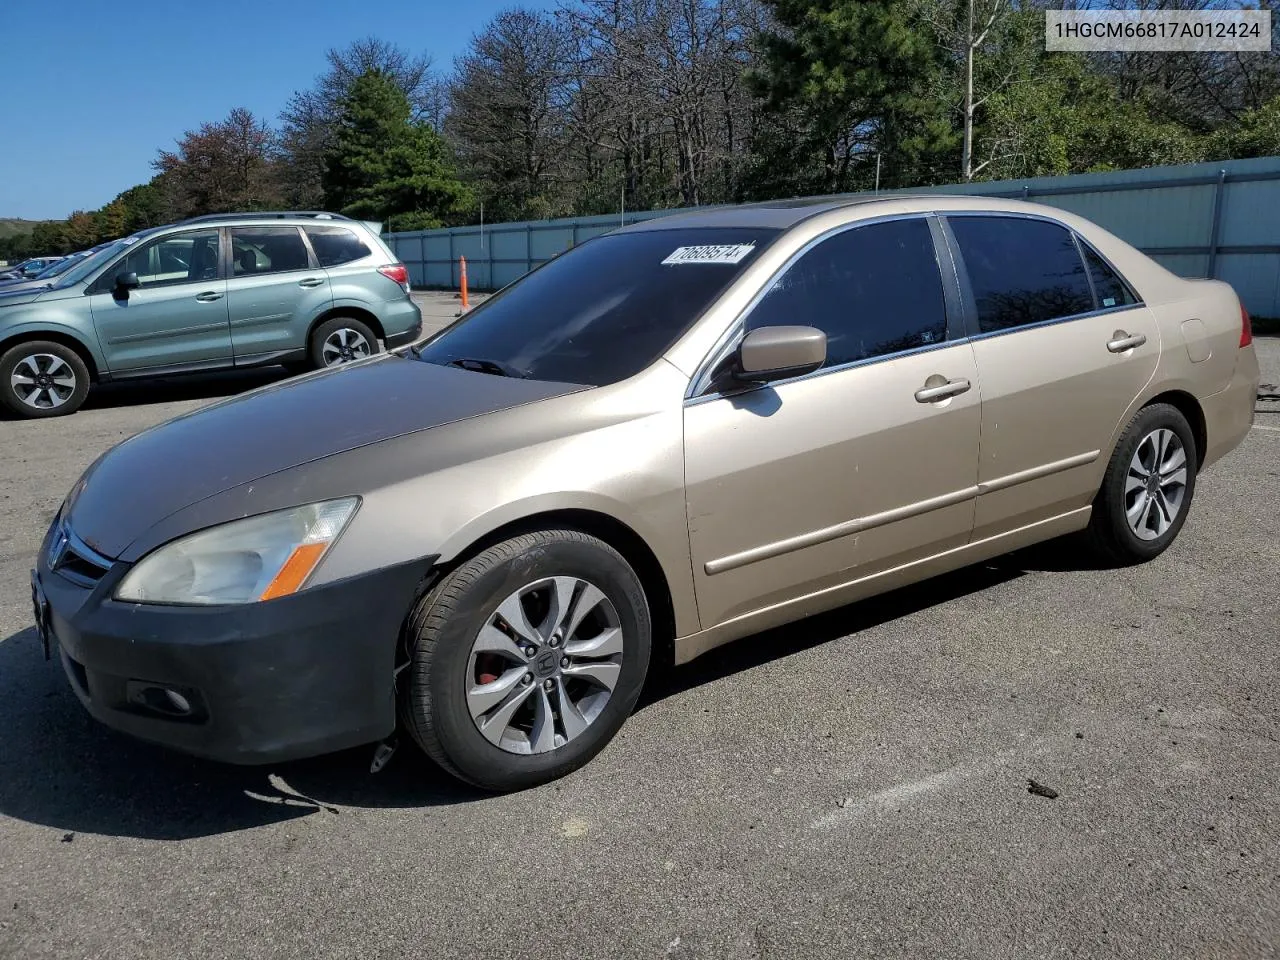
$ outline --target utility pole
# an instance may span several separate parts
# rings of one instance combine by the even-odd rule
[[[881,153],[877,152],[876,157],[875,189],[875,193],[878,195],[880,184],[881,157]]]

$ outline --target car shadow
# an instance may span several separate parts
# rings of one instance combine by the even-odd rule
[[[452,780],[405,741],[383,770],[371,775],[372,745],[309,760],[258,767],[239,767],[200,760],[119,735],[89,717],[72,694],[57,662],[43,660],[34,628],[27,628],[0,643],[0,786],[0,814],[65,832],[170,840],[216,835],[318,814],[337,815],[344,808],[416,808],[470,803],[490,795]],[[654,673],[636,709],[646,709],[674,695],[735,674],[1016,579],[1029,571],[1073,568],[1053,558],[1064,551],[1050,544],[967,568],[725,645],[683,666]]]
[[[45,661],[33,626],[0,643],[0,814],[58,831],[169,840],[216,835],[317,814],[336,815],[345,807],[391,808],[448,805],[480,798],[485,795],[453,780],[406,744],[377,775],[371,775],[372,745],[309,760],[258,767],[239,767],[193,758],[118,734],[92,719],[73,696],[57,660]]]
[[[644,709],[670,697],[844,637],[855,635],[880,625],[1016,579],[1026,572],[1018,563],[1000,564],[988,562],[929,579],[792,623],[745,637],[714,649],[679,667],[668,667],[654,674],[646,687],[637,710]]]
[[[279,365],[257,368],[185,375],[178,377],[116,381],[100,385],[91,390],[82,409],[88,410],[182,401],[216,399],[237,394],[286,379],[292,374]]]

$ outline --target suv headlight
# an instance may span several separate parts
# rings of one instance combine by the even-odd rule
[[[117,600],[146,603],[201,605],[241,604],[273,599],[299,591],[355,513],[360,498],[352,497],[301,506],[219,525],[166,544],[145,557],[123,578],[114,595]]]

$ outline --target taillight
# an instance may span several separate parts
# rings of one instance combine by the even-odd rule
[[[407,294],[410,290],[410,286],[408,276],[407,267],[402,263],[396,263],[379,267],[378,272],[392,280],[402,287]]]
[[[1251,322],[1249,314],[1243,305],[1241,305],[1241,311],[1242,325],[1239,346],[1242,348],[1251,344],[1252,340]]]

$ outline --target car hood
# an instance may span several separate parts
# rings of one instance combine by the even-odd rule
[[[0,307],[25,304],[34,301],[43,293],[48,292],[44,284],[21,283],[7,286],[0,285]]]
[[[84,542],[107,557],[119,557],[133,540],[172,513],[229,489],[313,461],[400,436],[585,389],[583,385],[514,379],[465,371],[388,354],[372,360],[268,386],[176,418],[126,440],[97,459],[66,498],[65,521]]]

